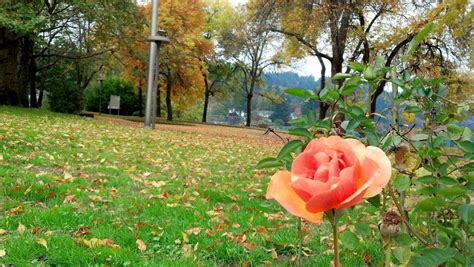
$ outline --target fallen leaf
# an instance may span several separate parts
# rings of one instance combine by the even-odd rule
[[[189,242],[189,238],[187,234],[186,233],[182,233],[183,239],[183,243],[188,243]]]
[[[24,191],[24,195],[28,194],[31,190],[32,189],[32,185],[31,185]]]
[[[44,239],[38,239],[40,240],[36,240],[36,243],[46,248],[47,250],[48,248],[47,241]]]
[[[50,236],[54,234],[54,232],[50,230],[47,231],[43,234],[46,236]]]
[[[198,227],[193,227],[195,228],[188,228],[190,229],[186,230],[186,233],[191,234],[198,235],[201,231],[202,229]]]
[[[0,258],[5,256],[6,255],[6,251],[2,249],[0,249]]]
[[[190,244],[185,244],[187,245],[183,245],[183,250],[185,251],[184,255],[186,256],[184,257],[190,257],[192,254],[192,248]]]
[[[35,234],[39,234],[40,232],[40,228],[37,227],[33,227],[31,230],[32,233]]]
[[[23,234],[25,232],[26,228],[23,224],[19,223],[17,230],[20,234]]]
[[[146,245],[143,240],[139,239],[137,239],[136,242],[138,248],[141,252],[145,252],[147,248]]]
[[[278,259],[278,255],[275,249],[272,249],[271,252],[272,258],[275,259],[273,260]]]
[[[8,233],[8,231],[3,229],[0,229],[0,235],[4,235],[4,234]]]

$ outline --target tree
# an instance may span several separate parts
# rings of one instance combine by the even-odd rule
[[[280,120],[284,122],[284,123],[286,126],[289,120],[290,120],[290,116],[292,112],[291,106],[289,104],[286,100],[286,99],[283,98],[283,101],[273,106],[273,112],[271,116],[271,120],[275,122],[276,120]]]
[[[242,89],[245,95],[247,101],[246,108],[247,119],[246,120],[246,126],[250,128],[252,115],[252,100],[255,94],[255,90],[259,83],[262,83],[262,76],[265,68],[278,63],[275,59],[270,56],[274,42],[275,34],[269,30],[268,26],[274,22],[275,18],[272,14],[271,10],[254,9],[256,2],[252,1],[244,6],[240,6],[240,10],[231,9],[223,15],[219,23],[218,37],[219,45],[224,51],[224,56],[234,62],[241,74]]]
[[[8,71],[2,67],[0,73],[0,95],[9,96],[1,98],[0,103],[37,107],[41,103],[37,103],[36,84],[37,74],[40,73],[40,84],[45,85],[48,78],[47,70],[62,60],[70,61],[75,66],[74,73],[76,84],[76,90],[82,90],[89,85],[93,77],[102,66],[101,62],[96,62],[89,59],[99,56],[103,57],[106,53],[114,50],[107,47],[107,41],[122,27],[133,23],[133,15],[136,9],[132,1],[101,1],[53,0],[22,0],[18,1],[8,0],[0,3],[0,47],[5,53],[0,53],[0,62],[8,67]],[[40,90],[46,89],[41,85]],[[30,96],[28,99],[28,87]]]
[[[278,14],[279,22],[272,30],[283,34],[287,37],[285,44],[288,51],[287,55],[294,57],[302,57],[308,55],[317,57],[322,67],[321,77],[324,76],[325,66],[324,61],[328,61],[331,65],[331,76],[344,72],[344,61],[354,61],[366,64],[375,62],[376,55],[383,56],[385,67],[396,65],[400,68],[401,56],[414,36],[427,24],[434,21],[438,24],[436,32],[438,36],[431,41],[415,48],[419,52],[424,51],[425,56],[419,58],[442,67],[442,62],[450,58],[457,58],[452,51],[457,50],[466,57],[468,42],[459,32],[462,27],[472,29],[472,15],[472,9],[467,1],[460,0],[452,1],[439,1],[435,3],[428,1],[424,3],[388,0],[376,1],[353,1],[349,0],[327,1],[311,1],[303,0],[288,2],[274,0],[272,1],[260,1],[259,9],[266,9],[270,8]],[[371,93],[368,106],[375,111],[377,97],[383,92],[386,82],[382,81],[375,86]],[[321,102],[319,117],[324,118],[329,106]],[[439,61],[439,55],[442,50],[446,51],[443,61]],[[334,84],[341,86],[341,80],[333,80]],[[451,46],[447,45],[439,46],[443,43],[447,44],[451,42],[456,45]],[[405,10],[412,10],[412,13],[406,13]],[[321,89],[326,87],[323,81]],[[462,49],[451,49],[456,46]]]

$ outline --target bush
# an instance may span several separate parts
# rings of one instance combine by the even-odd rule
[[[76,114],[80,112],[82,108],[82,91],[74,87],[76,86],[69,86],[65,85],[64,87],[57,87],[50,89],[50,93],[48,97],[50,108],[51,110],[56,112]]]
[[[92,111],[99,112],[99,107],[101,104],[101,112],[109,113],[107,107],[109,103],[111,95],[116,95],[120,96],[120,115],[132,115],[137,114],[142,115],[143,113],[140,114],[139,101],[139,96],[135,93],[135,89],[131,82],[126,82],[116,77],[109,77],[103,82],[101,90],[100,83],[96,83],[85,91],[85,103],[87,111]],[[101,93],[101,98],[98,97]]]

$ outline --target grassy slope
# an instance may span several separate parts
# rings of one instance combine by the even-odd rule
[[[8,231],[0,236],[0,250],[5,250],[6,255],[0,258],[0,263],[22,265],[42,263],[74,265],[97,264],[124,265],[190,265],[271,264],[288,265],[295,254],[298,241],[295,232],[297,221],[286,213],[273,201],[265,200],[264,196],[270,172],[255,171],[254,167],[259,159],[276,154],[281,145],[271,140],[232,137],[167,130],[152,131],[95,120],[34,110],[0,107],[0,229]],[[380,261],[380,252],[373,221],[363,207],[345,218],[348,229],[354,229],[354,221],[361,221],[361,226],[371,223],[363,242],[354,241],[358,245],[343,249],[340,261],[346,266],[364,266],[364,255],[367,250],[374,263]],[[328,266],[332,258],[327,238],[329,231],[328,225],[306,225],[310,237],[304,245],[307,256],[303,262],[310,266]],[[120,249],[84,242],[93,238],[112,240]],[[136,239],[143,240],[147,247],[143,253],[137,248]],[[22,235],[17,229],[20,223],[27,228]],[[47,242],[48,249],[36,242],[42,239]],[[272,259],[272,249],[278,253],[278,259]]]

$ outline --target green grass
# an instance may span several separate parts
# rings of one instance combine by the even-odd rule
[[[282,265],[293,265],[292,259],[297,253],[298,239],[296,233],[297,221],[272,200],[266,200],[264,194],[272,171],[256,171],[255,166],[259,159],[276,155],[281,145],[273,141],[164,130],[151,131],[87,118],[19,108],[0,107],[0,229],[8,231],[0,237],[0,249],[7,253],[0,259],[0,264],[29,265],[47,264],[53,265],[174,266]],[[377,220],[374,209],[365,203],[343,218],[348,230],[354,230],[354,223],[372,226],[362,235],[356,232],[358,239],[342,244],[341,259],[343,266],[364,266],[364,256],[367,252],[374,264],[381,261],[381,246],[375,226]],[[304,246],[303,266],[328,266],[332,258],[328,225],[304,224],[310,236]],[[111,240],[121,248],[100,245],[88,247],[84,241],[94,238]],[[142,240],[148,248],[143,252],[137,248],[136,239]],[[26,227],[24,234],[17,231],[19,223]],[[42,239],[46,240],[48,249],[37,243]],[[272,250],[277,252],[279,258],[272,258]],[[196,227],[196,234],[186,231]]]

